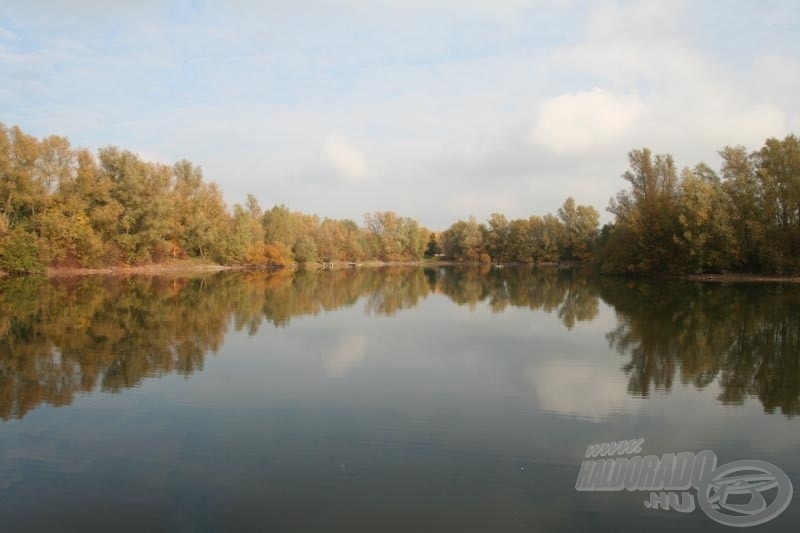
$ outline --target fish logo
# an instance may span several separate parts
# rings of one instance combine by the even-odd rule
[[[712,519],[721,524],[736,527],[746,527],[762,524],[778,516],[788,507],[793,495],[793,485],[785,472],[773,464],[758,460],[740,460],[718,466],[717,455],[712,451],[667,453],[659,457],[655,455],[640,455],[644,438],[589,445],[574,488],[579,491],[649,491],[651,496],[643,504],[648,509],[689,513],[695,510],[695,497],[688,489],[696,489],[696,504]]]
[[[737,527],[744,527],[758,525],[766,522],[778,515],[789,505],[793,494],[793,489],[790,479],[781,469],[770,463],[757,460],[740,460],[723,465],[713,471],[698,489],[698,504],[709,517],[722,524]],[[768,505],[763,493],[772,494],[772,501]]]

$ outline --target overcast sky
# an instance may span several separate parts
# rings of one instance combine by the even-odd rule
[[[610,197],[621,187],[629,149],[645,146],[674,155],[680,167],[705,161],[718,168],[717,150],[730,143],[757,149],[766,138],[800,131],[800,1],[729,2],[590,2],[509,0],[294,1],[177,2],[54,1],[7,0],[0,4],[0,121],[39,136],[58,134],[91,149],[113,144],[168,164],[185,157],[202,166],[207,180],[219,182],[229,203],[241,202],[250,191],[267,207],[279,202],[297,210],[361,221],[364,212],[391,209],[437,230],[471,214],[483,220],[494,210],[515,218],[555,211],[567,195],[604,211]]]

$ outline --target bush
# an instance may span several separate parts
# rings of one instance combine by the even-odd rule
[[[42,252],[37,236],[18,228],[13,230],[0,240],[0,269],[12,273],[34,273],[44,271],[44,264],[41,258]]]

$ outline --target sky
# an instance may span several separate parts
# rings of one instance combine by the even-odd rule
[[[367,211],[392,210],[437,231],[471,214],[484,221],[493,211],[515,218],[556,211],[567,196],[596,207],[608,222],[608,199],[627,184],[619,177],[627,169],[627,152],[642,147],[673,155],[681,168],[703,161],[718,169],[718,150],[729,144],[758,149],[766,139],[800,132],[800,1],[647,1],[625,2],[549,0],[257,1],[206,2],[6,0],[0,4],[0,121],[40,137],[56,133],[92,150],[113,144],[151,160],[170,163],[186,158],[202,167],[207,180],[218,182],[230,204],[243,201],[250,192],[266,207],[282,203],[295,210],[360,221]]]

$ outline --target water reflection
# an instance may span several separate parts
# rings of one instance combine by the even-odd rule
[[[753,396],[760,400],[766,412],[773,413],[777,409],[790,417],[800,412],[800,287],[787,285],[723,285],[679,282],[663,283],[641,281],[634,283],[605,278],[600,285],[600,294],[617,312],[618,326],[606,335],[610,345],[630,360],[622,367],[629,376],[629,393],[647,396],[651,389],[671,389],[675,378],[702,389],[718,378],[721,391],[718,400],[725,404],[741,404],[746,397]]]
[[[798,286],[726,286],[668,282],[628,282],[615,279],[593,280],[575,271],[526,268],[398,268],[325,271],[234,272],[194,277],[37,279],[0,279],[0,418],[20,418],[42,403],[58,406],[71,403],[76,394],[100,390],[114,392],[138,385],[144,378],[169,373],[188,375],[203,368],[205,355],[218,352],[230,327],[255,335],[265,323],[288,328],[293,317],[311,315],[360,304],[367,315],[391,317],[402,310],[413,308],[430,295],[441,294],[456,304],[473,309],[483,304],[497,314],[511,307],[554,313],[567,330],[597,317],[601,300],[615,309],[618,325],[606,334],[609,344],[626,359],[621,369],[628,377],[628,394],[645,397],[654,389],[671,389],[674,379],[703,388],[718,379],[722,391],[719,400],[727,404],[741,403],[747,396],[757,396],[767,411],[795,415],[800,409],[800,294]],[[329,377],[339,378],[364,357],[366,338],[355,334],[342,340],[326,363]],[[592,376],[576,375],[564,381],[565,366],[559,368],[560,383],[581,383]],[[536,379],[543,390],[558,380],[547,378],[546,368]],[[550,387],[550,394],[579,394],[558,388]]]

